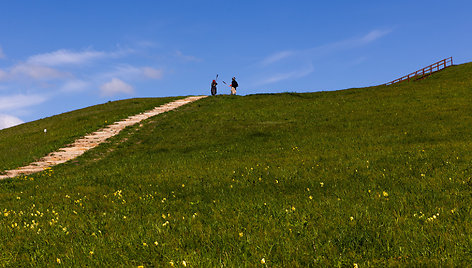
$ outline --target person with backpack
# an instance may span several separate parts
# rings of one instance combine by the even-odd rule
[[[216,80],[213,80],[211,84],[211,92],[212,96],[213,96],[217,94],[217,84]]]
[[[231,89],[231,95],[236,95],[236,89],[238,86],[238,84],[236,80],[235,81],[235,77],[232,78]]]

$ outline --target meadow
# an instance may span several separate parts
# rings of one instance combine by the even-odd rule
[[[149,119],[140,126],[129,127],[102,145],[75,160],[34,175],[0,181],[0,265],[5,266],[80,266],[271,267],[466,266],[472,261],[471,161],[472,119],[472,63],[451,67],[420,81],[392,85],[327,92],[270,94],[210,97]],[[40,121],[1,131],[0,136],[14,131],[20,139],[27,128]],[[36,136],[30,142],[48,148],[67,141],[44,141]],[[1,160],[3,167],[26,161],[26,156],[6,164]],[[63,131],[80,119],[68,118]],[[0,142],[4,144],[17,144],[11,137]],[[23,147],[17,155],[27,155],[30,149]],[[103,118],[89,126],[97,129]],[[10,148],[1,147],[3,156]],[[169,99],[154,99],[163,103]],[[140,100],[132,100],[140,107]]]

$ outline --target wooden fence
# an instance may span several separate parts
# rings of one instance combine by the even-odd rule
[[[416,79],[414,80],[420,79],[433,73],[453,65],[453,61],[452,57],[450,57],[430,65],[417,71],[404,76],[387,83],[384,85],[389,85],[400,82],[405,81],[410,81],[410,79]]]

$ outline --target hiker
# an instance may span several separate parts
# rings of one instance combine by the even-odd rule
[[[238,84],[236,80],[235,81],[235,77],[232,78],[231,89],[231,95],[236,95],[236,89],[238,86]]]
[[[211,92],[212,96],[213,96],[217,94],[217,84],[216,80],[213,80],[211,84]]]

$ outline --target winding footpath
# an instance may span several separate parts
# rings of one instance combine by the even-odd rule
[[[117,135],[120,131],[129,126],[131,126],[151,117],[177,108],[184,105],[206,97],[208,96],[193,96],[171,102],[154,108],[154,109],[135,115],[129,117],[123,120],[114,123],[76,140],[76,141],[69,145],[56,151],[51,153],[35,162],[23,167],[17,169],[5,171],[5,175],[0,175],[0,179],[12,178],[21,175],[26,175],[42,171],[46,169],[73,159],[83,154],[87,151],[98,146],[99,145],[109,138]]]

